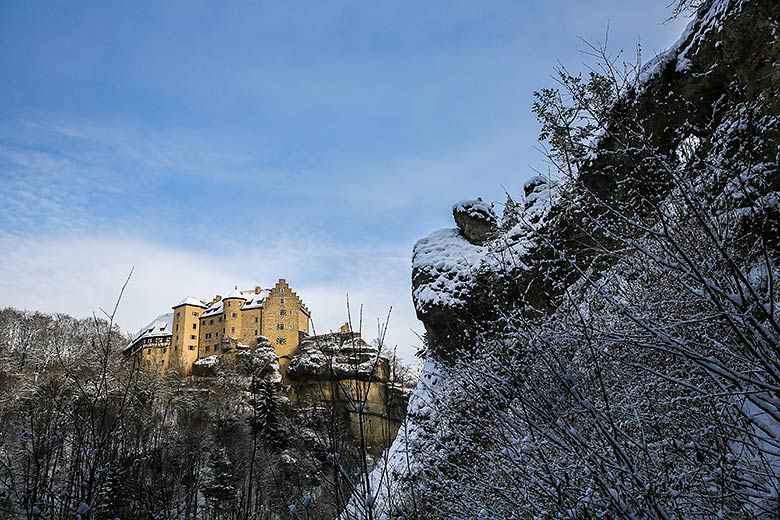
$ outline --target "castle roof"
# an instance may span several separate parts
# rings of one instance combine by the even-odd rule
[[[173,313],[167,313],[159,316],[149,324],[139,330],[124,350],[132,349],[140,340],[153,337],[172,336]]]
[[[191,296],[187,296],[179,303],[172,308],[175,308],[184,305],[196,306],[198,307],[205,308],[208,306],[204,302],[196,298]]]
[[[202,318],[216,315],[222,313],[224,309],[224,301],[230,299],[240,299],[245,300],[245,304],[241,308],[241,310],[247,310],[261,308],[270,292],[268,288],[257,293],[253,290],[248,290],[242,291],[235,289],[231,294],[219,301],[214,303],[206,309],[200,317]]]

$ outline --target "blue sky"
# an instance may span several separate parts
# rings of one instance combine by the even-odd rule
[[[284,276],[311,307],[318,331],[336,328],[344,319],[346,294],[355,308],[362,302],[368,336],[393,305],[389,342],[410,359],[422,327],[415,319],[410,297],[410,256],[414,241],[439,228],[452,226],[450,207],[457,200],[479,196],[502,203],[505,189],[518,197],[533,168],[545,167],[535,147],[538,127],[530,110],[533,91],[551,84],[557,62],[576,69],[589,60],[579,39],[602,41],[609,22],[611,50],[632,54],[639,39],[646,60],[676,41],[685,20],[663,23],[670,13],[666,2],[604,0],[459,2],[209,2],[191,1],[0,2],[0,245],[0,305],[82,315],[111,304],[131,265],[136,269],[117,318],[122,327],[134,331],[187,294],[206,298],[239,286],[269,285]]]

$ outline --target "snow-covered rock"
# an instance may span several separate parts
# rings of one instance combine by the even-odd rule
[[[479,245],[483,244],[496,233],[498,226],[498,220],[491,205],[484,202],[480,199],[474,200],[464,200],[454,204],[452,210],[454,219],[457,226],[469,242]]]
[[[388,358],[375,347],[364,341],[359,334],[352,332],[340,332],[307,337],[302,340],[298,352],[292,357],[287,370],[288,377],[293,380],[342,379],[368,380],[386,382],[389,374],[388,363]]]

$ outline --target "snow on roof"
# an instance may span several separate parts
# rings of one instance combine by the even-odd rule
[[[220,300],[209,307],[201,314],[201,318],[214,315],[219,314],[223,311],[224,305],[224,300]]]
[[[253,291],[245,291],[244,294],[247,300],[242,309],[248,309],[261,308],[265,300],[270,293],[270,290],[264,289],[257,294]]]
[[[131,348],[141,340],[146,338],[170,336],[172,335],[173,313],[166,313],[159,316],[146,326],[139,330],[132,340],[125,349],[126,350]]]
[[[179,303],[172,308],[175,308],[184,305],[198,306],[199,307],[205,308],[208,306],[204,302],[196,298],[191,296],[187,296]]]
[[[246,299],[242,292],[238,290],[237,285],[234,290],[227,296],[226,295],[225,299],[237,298],[242,299]]]

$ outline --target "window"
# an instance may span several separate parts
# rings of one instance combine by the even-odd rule
[[[232,320],[233,319],[236,319],[237,315],[237,313],[233,312],[231,315]]]
[[[181,312],[177,311],[176,316],[178,318],[180,317],[180,313]]]
[[[209,322],[209,325],[213,325],[214,324],[214,320],[212,318]]]
[[[147,354],[150,355],[151,353],[151,348],[148,348],[147,350]]]
[[[230,307],[231,302],[227,301],[229,302],[226,302],[226,306],[229,307]]]
[[[197,329],[197,323],[193,323],[192,325],[192,329]]]
[[[176,339],[178,342],[179,337],[180,336],[176,335]]]
[[[179,325],[178,324],[175,326],[175,330],[178,331]]]
[[[178,350],[178,345],[174,346],[174,351],[177,352]]]
[[[223,334],[224,334],[226,329],[223,327]]]
[[[167,352],[167,348],[164,347],[162,350],[163,353],[166,353]]]
[[[231,327],[231,334],[235,334],[235,327]]]
[[[258,323],[258,317],[255,317],[255,323]]]
[[[222,316],[218,317],[218,322],[221,322],[222,320]]]
[[[281,317],[286,315],[286,309],[280,309],[279,313]]]
[[[194,351],[195,349],[194,345],[189,345],[188,348],[190,351]]]
[[[283,304],[285,303],[285,299],[284,298],[280,298],[280,304],[284,305]]]
[[[286,338],[277,338],[276,341],[277,344],[282,345],[286,344]]]
[[[211,339],[212,335],[212,333],[206,333],[205,335],[205,339],[207,340]]]
[[[280,330],[284,330],[285,328],[284,323],[278,323],[277,325],[277,329]]]
[[[196,335],[191,335],[190,338],[191,336],[191,340],[195,340],[196,339]]]
[[[192,315],[193,317],[197,317],[198,316],[198,312],[196,311],[192,311]]]
[[[205,352],[208,352],[206,353],[210,352],[210,346],[207,345],[205,348]]]

